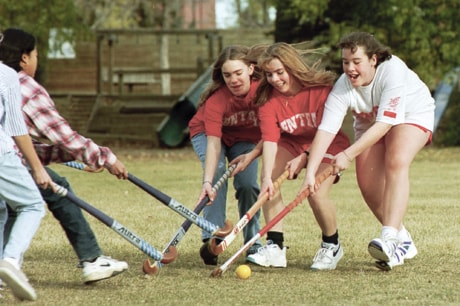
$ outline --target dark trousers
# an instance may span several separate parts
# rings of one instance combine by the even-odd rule
[[[99,246],[93,232],[83,214],[82,210],[75,204],[66,197],[62,197],[56,194],[50,189],[50,188],[46,190],[40,189],[42,196],[48,207],[54,216],[60,223],[65,232],[68,239],[76,253],[80,261],[91,260],[103,254]],[[66,178],[61,176],[50,168],[45,167],[48,173],[54,182],[64,187],[73,192],[69,183]]]

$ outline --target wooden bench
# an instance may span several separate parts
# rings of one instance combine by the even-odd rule
[[[134,92],[133,91],[133,87],[139,85],[143,86],[151,84],[159,84],[162,82],[155,78],[155,74],[151,68],[118,68],[114,70],[114,74],[117,78],[119,94],[123,94],[124,85],[127,85],[130,93]]]
[[[109,79],[108,75],[109,75],[107,67],[102,69],[102,80],[105,82],[109,82],[109,92],[111,91],[111,85],[116,84],[118,87],[118,92],[120,95],[124,93],[124,86],[127,86],[130,93],[132,93],[134,86],[144,86],[152,84],[159,84],[162,82],[156,78],[154,72],[152,68],[140,67],[125,67],[123,68],[114,68],[112,71],[112,80]],[[110,85],[110,80],[112,83]]]
[[[121,96],[124,92],[124,88],[125,84],[128,88],[128,92],[132,93],[134,87],[139,85],[144,86],[152,84],[161,84],[161,80],[155,77],[163,73],[179,74],[180,73],[191,74],[195,74],[198,76],[200,72],[196,67],[186,68],[155,69],[146,67],[117,67],[112,70],[112,84],[117,84],[118,88],[118,92]],[[108,69],[103,67],[102,73],[102,77],[103,81],[110,82],[108,75]]]

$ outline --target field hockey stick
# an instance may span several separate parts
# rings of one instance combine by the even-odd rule
[[[227,235],[231,231],[233,224],[229,221],[225,221],[225,224],[223,228],[221,228],[216,225],[205,219],[201,216],[185,206],[176,200],[172,198],[155,188],[149,185],[140,179],[129,173],[128,176],[128,180],[157,199],[163,204],[170,208],[177,213],[198,226],[205,231],[206,231],[214,236],[223,237]]]
[[[192,222],[188,220],[185,220],[164,249],[166,253],[170,246],[177,246],[191,226]],[[163,265],[161,262],[156,261],[152,264],[149,259],[145,259],[143,267],[144,274],[156,274]],[[212,188],[213,192],[217,192],[220,188],[225,182],[234,170],[236,168],[236,164],[231,166],[230,166]],[[209,197],[207,195],[203,200],[199,202],[193,211],[198,214],[200,213],[209,201]]]
[[[97,169],[93,169],[86,165],[86,164],[76,161],[70,161],[62,163],[62,164],[69,167],[84,171],[94,173],[98,173],[103,171],[105,169],[102,167]]]
[[[218,244],[216,242],[216,238],[212,237],[210,240],[209,251],[215,255],[218,255],[228,248],[228,247],[233,241],[236,237],[243,229],[249,222],[257,212],[268,199],[268,193],[266,192],[257,200],[233,228],[231,232]],[[289,170],[286,170],[282,175],[278,177],[274,183],[273,183],[275,190],[279,189],[282,183],[288,178],[289,174]]]
[[[306,198],[310,195],[310,191],[308,188],[304,188],[293,200],[269,222],[250,240],[221,266],[212,271],[211,276],[214,277],[220,277],[238,258],[242,254],[246,251],[261,237],[266,233],[274,226],[291,211],[303,201]],[[320,184],[326,179],[333,173],[333,167],[334,166],[330,165],[318,175],[316,177],[316,184]]]
[[[55,184],[57,194],[62,197],[66,197],[78,206],[99,220],[135,246],[147,255],[154,259],[163,263],[167,264],[175,260],[177,256],[177,251],[173,245],[169,250],[168,253],[162,254],[152,246],[139,236],[123,225],[101,211],[79,198],[65,187]]]

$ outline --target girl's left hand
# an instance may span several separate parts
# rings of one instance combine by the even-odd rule
[[[296,179],[298,175],[301,171],[305,167],[307,162],[307,158],[305,153],[302,153],[302,154],[298,156],[290,161],[287,162],[285,170],[289,170],[289,175],[288,179]]]

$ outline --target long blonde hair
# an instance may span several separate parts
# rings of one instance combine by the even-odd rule
[[[247,66],[254,65],[254,71],[251,77],[252,80],[256,80],[262,78],[262,72],[257,66],[257,60],[261,53],[269,46],[265,44],[257,44],[250,47],[239,45],[234,45],[228,46],[222,50],[214,64],[211,76],[211,81],[201,95],[199,105],[203,104],[216,90],[223,86],[226,86],[222,73],[222,66],[229,60],[239,60],[245,63]]]
[[[258,65],[262,70],[274,59],[278,59],[283,65],[287,73],[292,77],[298,80],[302,85],[304,87],[325,86],[332,85],[336,79],[336,75],[334,72],[325,70],[319,67],[321,63],[318,59],[310,66],[303,57],[307,56],[313,56],[317,57],[318,53],[318,49],[313,49],[301,50],[287,43],[279,42],[271,45],[259,56]],[[262,105],[267,102],[272,92],[273,88],[268,82],[265,73],[257,90],[256,105]]]

